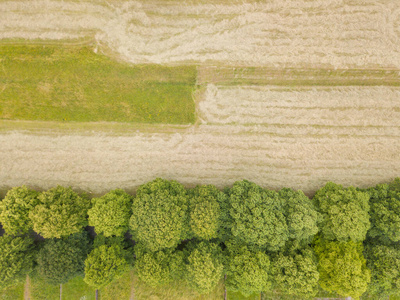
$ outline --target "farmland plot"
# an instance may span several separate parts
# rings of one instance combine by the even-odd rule
[[[157,177],[177,180],[187,185],[200,184],[215,184],[219,187],[231,185],[235,180],[248,179],[267,187],[277,189],[286,186],[304,190],[309,195],[329,181],[347,185],[351,184],[363,187],[390,180],[400,174],[400,126],[337,127],[304,125],[295,127],[282,121],[282,124],[266,126],[256,125],[203,125],[161,133],[143,130],[139,132],[118,136],[101,133],[72,134],[54,133],[32,134],[20,132],[10,132],[0,135],[0,181],[3,188],[25,184],[42,188],[48,188],[57,184],[68,185],[98,193],[102,193],[117,187],[130,190]]]
[[[29,123],[9,121],[0,121],[0,190],[24,184],[43,189],[59,184],[68,185],[100,194],[115,188],[132,189],[157,177],[177,180],[187,185],[211,183],[223,187],[245,178],[269,188],[293,187],[311,194],[328,181],[365,187],[388,181],[400,175],[400,80],[400,2],[396,0],[353,1],[333,0],[300,1],[296,0],[252,1],[66,1],[35,0],[31,1],[0,1],[0,39],[55,39],[92,37],[96,44],[95,51],[103,51],[131,63],[181,64],[188,62],[199,64],[197,83],[200,88],[196,96],[198,122],[192,126],[125,124],[123,130],[101,130],[112,125],[101,123],[85,125],[81,130],[69,130],[77,124],[66,122],[36,130],[15,130]],[[222,73],[210,71],[209,67],[226,68]],[[28,125],[37,126],[38,121]]]
[[[91,35],[99,45],[110,49],[124,60],[135,63],[176,63],[187,62],[278,67],[379,68],[400,68],[400,2],[396,0],[365,1],[323,0],[310,1],[292,0],[276,0],[266,3],[250,1],[116,1],[66,1],[34,0],[29,2],[21,1],[0,1],[0,38],[49,39],[76,38]]]
[[[387,127],[400,126],[400,89],[395,87],[298,87],[294,88],[270,86],[242,86],[234,87],[216,86],[211,84],[206,87],[205,100],[199,103],[200,116],[206,124],[253,124],[276,125],[283,124],[293,126],[297,125],[320,126],[331,127],[331,133],[335,132],[335,127],[368,126]]]

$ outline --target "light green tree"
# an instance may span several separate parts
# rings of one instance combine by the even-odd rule
[[[134,240],[143,244],[149,251],[157,251],[166,248],[173,248],[177,246],[179,242],[187,237],[189,233],[188,216],[188,198],[185,188],[179,183],[175,181],[169,181],[158,178],[158,179],[143,185],[138,188],[136,196],[133,201],[132,210],[132,216],[130,220],[130,227]]]
[[[39,193],[33,190],[29,189],[25,186],[20,187],[15,187],[8,191],[4,199],[0,203],[0,221],[6,233],[10,235],[21,235],[29,232],[33,227],[33,225],[29,217],[30,211],[39,203],[38,198]]]
[[[181,251],[169,248],[153,252],[148,252],[145,246],[141,244],[136,244],[134,249],[136,257],[135,270],[137,275],[140,280],[153,287],[165,285],[174,280],[182,279],[183,273],[185,267],[184,262],[184,253]]]
[[[265,252],[257,250],[251,250],[245,245],[234,244],[227,242],[227,262],[226,269],[227,279],[225,283],[227,290],[231,291],[240,292],[245,296],[249,295],[256,292],[268,291],[271,286],[271,280],[269,275],[270,267],[270,261],[269,257]]]
[[[387,299],[391,296],[400,296],[400,250],[399,245],[394,244],[390,246],[388,245],[382,245],[374,243],[367,243],[364,253],[367,260],[367,265],[371,272],[371,282],[368,289],[368,294],[374,299]]]
[[[34,230],[45,238],[59,238],[80,232],[83,227],[87,226],[87,212],[90,206],[90,201],[84,197],[81,197],[70,188],[66,188],[61,186],[58,186],[42,193],[38,196],[39,202],[29,214],[30,218],[32,221]]]
[[[351,240],[347,242],[328,241],[318,237],[315,241],[314,249],[319,261],[318,266],[318,270],[320,274],[320,278],[319,285],[325,290],[331,292],[335,292],[342,296],[357,299],[366,291],[371,279],[371,274],[366,265],[366,261],[363,255],[363,246],[361,242],[356,243]]]
[[[199,243],[194,243],[188,247],[189,249],[189,253],[187,259],[185,278],[189,286],[199,293],[204,294],[212,292],[220,280],[223,276],[224,268],[223,262],[224,260],[221,247],[218,244],[209,242],[201,242]]]
[[[278,197],[278,193],[274,191],[265,190],[254,183],[244,180],[233,183],[233,187],[229,190],[229,210],[231,218],[231,231],[234,238],[239,242],[259,247],[262,249],[266,248],[270,251],[276,251],[283,247],[289,238],[289,232],[284,212],[284,202]]]
[[[271,267],[271,276],[273,284],[273,288],[283,291],[287,294],[298,296],[305,299],[315,296],[318,290],[319,273],[317,269],[317,260],[313,250],[309,247],[304,247],[306,248],[286,251],[272,255],[271,260],[272,260]]]
[[[90,249],[90,241],[87,232],[82,232],[60,239],[54,239],[46,240],[44,245],[40,250],[37,256],[37,263],[36,272],[39,277],[48,283],[54,285],[66,283],[71,279],[79,275],[83,275],[84,267],[84,262]]]
[[[372,226],[368,233],[369,236],[373,238],[379,238],[383,242],[389,243],[394,242],[400,242],[400,190],[391,189],[389,184],[380,184],[375,187],[367,190],[370,196],[370,201],[371,209],[370,213]],[[393,187],[396,181],[392,182]]]
[[[132,248],[121,238],[106,238],[101,235],[95,237],[94,248],[87,257],[84,263],[84,281],[89,285],[97,289],[99,289],[109,284],[114,280],[118,279],[124,274],[129,271],[132,266],[134,261]]]
[[[319,230],[318,225],[322,220],[322,216],[318,213],[317,209],[309,198],[301,191],[294,191],[293,189],[283,188],[278,193],[284,204],[287,223],[289,231],[289,235],[290,239],[309,244],[312,240]]]
[[[103,233],[105,237],[109,237],[113,235],[118,236],[123,236],[128,231],[129,225],[129,220],[131,216],[132,197],[122,190],[120,189],[116,189],[99,198],[92,198],[92,208],[88,212],[90,226],[94,226],[97,234]]]
[[[223,221],[221,214],[225,212],[221,208],[221,204],[227,201],[227,197],[226,194],[220,191],[213,185],[206,185],[202,186],[199,186],[189,191],[189,196],[190,200],[189,204],[190,220],[190,227],[193,234],[196,238],[208,240],[224,235],[223,230],[224,230]]]
[[[15,237],[8,235],[0,236],[0,290],[4,288],[25,280],[27,274],[32,271],[34,261],[35,253],[32,239],[28,237]]]
[[[369,213],[370,208],[369,203],[369,194],[358,190],[353,187],[344,188],[340,185],[329,182],[324,187],[317,191],[313,199],[314,202],[323,216],[323,220],[321,226],[321,233],[324,238],[330,240],[335,240],[344,242],[350,240],[357,242],[361,242],[365,240],[368,229],[370,228]]]

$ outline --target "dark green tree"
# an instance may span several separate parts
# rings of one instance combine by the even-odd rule
[[[25,185],[21,187],[15,187],[8,191],[4,199],[0,203],[0,221],[6,233],[10,235],[21,235],[29,232],[33,227],[33,225],[29,217],[30,212],[38,203],[38,192],[27,188]]]
[[[397,192],[400,192],[400,177],[398,177],[393,180],[393,181],[389,183],[389,190]]]
[[[313,250],[308,246],[301,249],[293,249],[272,255],[271,260],[272,260],[271,267],[271,276],[273,284],[273,288],[279,290],[283,291],[287,294],[298,296],[305,299],[315,296],[318,290],[319,273],[317,269],[317,260]]]
[[[374,299],[388,299],[389,296],[400,296],[400,248],[398,244],[388,245],[382,245],[374,243],[367,243],[364,251],[368,267],[371,271],[371,282],[368,289],[368,294]]]
[[[319,232],[318,225],[321,221],[322,217],[318,212],[317,209],[309,198],[301,191],[295,191],[292,189],[284,188],[279,191],[279,198],[283,201],[285,208],[285,212],[289,233],[289,237],[294,240],[308,244],[312,241],[313,237]]]
[[[233,187],[229,191],[229,199],[231,222],[231,231],[234,238],[239,242],[259,247],[262,249],[266,248],[271,251],[276,251],[283,247],[289,238],[289,232],[284,213],[284,203],[278,196],[277,192],[263,189],[254,183],[245,180],[234,183]]]
[[[132,201],[132,197],[122,190],[120,189],[116,189],[99,198],[92,198],[92,208],[88,212],[90,226],[94,226],[96,233],[100,234],[101,232],[104,236],[109,237],[113,235],[118,236],[123,236],[128,231],[129,225],[129,220],[131,216]]]
[[[371,279],[371,274],[366,265],[366,261],[363,255],[363,246],[361,242],[356,243],[351,240],[347,242],[327,241],[319,237],[315,239],[314,249],[319,261],[318,266],[318,270],[320,274],[320,278],[319,285],[325,290],[331,292],[335,292],[342,296],[357,299],[366,291]]]
[[[9,235],[0,236],[0,289],[10,286],[26,279],[26,275],[32,271],[34,261],[35,253],[32,239],[28,237],[13,237]]]
[[[189,286],[199,293],[204,294],[212,292],[224,274],[224,266],[223,264],[224,260],[221,247],[218,244],[209,242],[201,242],[199,243],[194,243],[188,247],[189,251],[187,258],[185,278]]]
[[[79,275],[83,275],[84,267],[84,262],[90,249],[90,241],[87,232],[82,232],[60,239],[54,239],[46,240],[43,247],[40,250],[37,256],[37,260],[36,275],[48,283],[54,285],[66,283],[71,279]]]
[[[185,188],[179,183],[175,181],[169,181],[158,178],[158,179],[143,185],[138,188],[136,196],[133,201],[132,210],[133,214],[130,220],[130,227],[134,240],[143,244],[149,251],[157,251],[166,248],[173,248],[177,246],[180,241],[186,238],[189,233],[188,216],[188,197]]]
[[[193,234],[196,238],[207,240],[209,240],[225,234],[220,232],[224,230],[223,221],[221,214],[224,213],[221,208],[221,204],[226,203],[227,199],[226,194],[220,191],[213,185],[206,185],[202,186],[199,186],[189,191],[189,196],[190,200],[189,204],[190,220],[190,227]]]
[[[184,251],[176,250],[170,248],[152,252],[148,252],[145,246],[141,244],[136,244],[135,249],[136,261],[135,266],[136,274],[140,280],[153,287],[165,285],[174,280],[182,279],[183,273],[185,267],[184,262]]]
[[[335,240],[344,242],[350,240],[354,242],[362,242],[366,237],[367,232],[370,227],[369,214],[370,207],[369,204],[369,194],[358,190],[353,187],[345,188],[329,181],[324,187],[317,191],[313,199],[314,202],[322,214],[323,218],[321,229],[322,236],[326,239],[331,240]]]
[[[379,238],[381,242],[391,243],[400,241],[400,190],[391,189],[389,184],[380,184],[375,187],[367,190],[370,196],[370,203],[371,209],[370,213],[371,219],[371,228],[367,234],[372,238]],[[393,187],[396,180],[392,184]]]
[[[134,260],[133,251],[129,244],[120,237],[106,238],[101,235],[95,237],[94,247],[87,257],[84,263],[84,274],[85,272],[84,280],[87,284],[97,289],[99,289],[111,283],[112,281],[117,279],[130,270],[133,265]]]
[[[59,238],[80,232],[83,227],[87,226],[87,212],[90,206],[90,201],[84,197],[81,197],[70,188],[66,188],[61,186],[58,186],[42,193],[38,196],[39,204],[30,212],[29,216],[32,221],[34,230],[45,238]]]
[[[226,269],[227,279],[225,284],[228,291],[240,292],[246,296],[256,292],[258,293],[269,290],[271,286],[271,280],[269,275],[270,267],[270,260],[268,255],[262,251],[249,249],[246,245],[240,245],[227,242],[227,262]]]

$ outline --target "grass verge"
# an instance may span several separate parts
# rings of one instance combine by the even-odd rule
[[[84,282],[82,277],[79,276],[72,279],[67,283],[63,285],[62,292],[62,299],[65,300],[72,300],[77,299],[77,300],[81,299],[88,300],[95,300],[95,289],[92,288]],[[119,299],[121,298],[117,297],[112,300]]]
[[[133,273],[132,271],[125,274],[120,278],[117,280],[115,280],[110,284],[104,288],[99,291],[99,295],[101,300],[111,300],[120,299],[122,300],[126,299],[127,300],[131,299],[132,294],[133,280]]]
[[[218,300],[223,299],[224,290],[222,281],[213,292],[207,295],[200,295],[193,291],[183,282],[173,282],[165,286],[153,288],[139,281],[137,277],[135,276],[133,271],[127,273],[118,280],[115,281],[105,288],[100,291],[100,296],[101,300],[112,300],[116,299],[127,300],[131,299],[140,300]]]
[[[42,300],[59,299],[59,295],[60,289],[59,285],[51,285],[40,279],[36,277],[31,277],[31,284],[30,288],[32,300]]]
[[[260,293],[255,293],[246,297],[247,296],[245,296],[239,292],[232,292],[228,291],[227,294],[227,299],[232,300],[260,300]]]
[[[194,123],[195,117],[195,108],[192,96],[196,81],[196,68],[191,66],[129,65],[117,62],[103,55],[94,53],[93,49],[89,46],[29,45],[0,45],[0,119],[23,120],[96,122],[100,121],[115,122],[163,123],[174,124],[187,124]]]
[[[4,289],[0,289],[0,300],[24,300],[24,282],[14,286],[8,287]]]
[[[184,282],[173,282],[165,286],[155,288],[148,286],[142,282],[141,283],[135,275],[133,281],[135,293],[135,299],[140,300],[148,299],[157,300],[218,300],[223,299],[224,292],[223,281],[216,287],[214,291],[209,294],[204,295],[200,295],[195,292],[188,287]]]
[[[400,74],[399,70],[365,69],[343,69],[339,70],[333,69],[297,69],[293,68],[283,69],[278,69],[262,67],[220,67],[200,66],[198,69],[198,83],[202,85],[209,83],[231,86],[234,85],[270,85],[285,86],[289,88],[295,86],[391,86],[400,86]]]

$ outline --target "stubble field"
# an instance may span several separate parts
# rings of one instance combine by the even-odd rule
[[[309,68],[349,68],[400,68],[400,3],[396,0],[369,0],[365,1],[329,0],[303,1],[294,0],[252,1],[222,0],[181,1],[167,0],[135,1],[60,1],[54,0],[4,1],[0,1],[0,38],[47,39],[59,40],[91,36],[101,46],[106,46],[110,51],[123,60],[134,63],[171,63],[194,62],[239,65]]]

